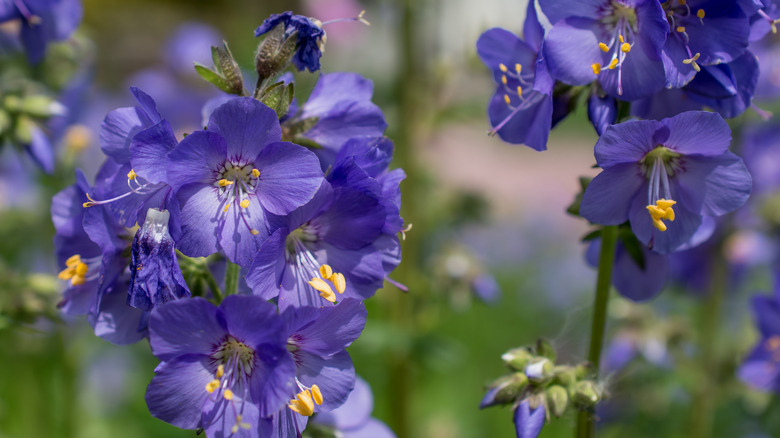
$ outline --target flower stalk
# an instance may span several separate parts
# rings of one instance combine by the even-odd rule
[[[600,360],[603,343],[606,320],[607,308],[616,248],[618,230],[617,226],[605,226],[602,230],[602,243],[599,262],[595,297],[594,302],[590,344],[588,356],[588,360],[593,377],[597,377],[600,364]],[[580,411],[578,415],[576,434],[576,438],[589,438],[595,436],[595,426],[593,413],[588,411]]]
[[[240,271],[240,267],[236,264],[226,260],[225,284],[224,293],[225,296],[233,295],[237,293]],[[221,302],[221,297],[217,299]]]

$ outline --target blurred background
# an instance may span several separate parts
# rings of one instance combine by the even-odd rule
[[[475,55],[475,43],[481,32],[493,26],[521,32],[526,2],[521,0],[310,0],[304,1],[84,0],[85,16],[78,36],[92,55],[89,89],[81,99],[78,123],[84,127],[79,148],[57,149],[92,178],[103,158],[98,145],[99,124],[110,109],[134,104],[127,87],[136,85],[157,100],[160,111],[183,134],[201,126],[200,105],[216,93],[194,73],[193,60],[210,66],[210,46],[226,40],[243,68],[251,71],[257,42],[252,31],[270,14],[289,10],[323,20],[353,17],[365,8],[370,28],[353,22],[328,24],[322,72],[355,71],[375,82],[374,100],[385,112],[389,126],[387,135],[396,142],[395,166],[405,168],[402,217],[413,226],[404,243],[402,265],[391,277],[409,288],[408,294],[389,284],[366,303],[370,317],[363,335],[349,348],[357,371],[374,389],[374,416],[385,422],[401,437],[514,437],[510,408],[477,409],[487,384],[506,371],[499,357],[505,350],[548,338],[564,362],[579,363],[586,353],[595,273],[583,260],[588,223],[565,212],[579,189],[578,176],[595,176],[593,146],[597,138],[582,108],[553,131],[546,153],[509,145],[487,135],[486,105],[495,87],[490,74]],[[3,289],[0,303],[5,313],[0,322],[0,437],[149,437],[194,436],[149,416],[143,396],[157,363],[144,342],[130,347],[114,346],[95,337],[84,319],[66,320],[35,318],[40,313],[54,314],[61,286],[49,275],[57,271],[50,241],[54,231],[48,214],[51,195],[74,180],[71,172],[38,177],[22,163],[5,164],[0,184],[0,247]],[[602,437],[684,437],[696,392],[710,384],[718,388],[707,395],[715,405],[715,436],[780,436],[777,400],[749,389],[732,378],[734,369],[756,338],[747,307],[749,293],[770,290],[769,274],[762,270],[725,296],[727,312],[719,333],[730,332],[727,342],[717,343],[723,361],[711,364],[716,373],[703,372],[701,362],[690,359],[692,340],[702,319],[701,298],[672,288],[650,304],[634,305],[613,295],[607,339],[628,341],[638,352],[636,361],[605,375],[603,385],[615,400],[600,410]],[[572,436],[575,419],[571,414],[546,426],[541,437]],[[298,99],[306,95],[317,78],[298,75]],[[722,381],[702,381],[702,374],[722,376]]]

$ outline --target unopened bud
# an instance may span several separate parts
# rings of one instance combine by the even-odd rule
[[[258,46],[255,59],[255,64],[256,70],[261,80],[269,78],[281,72],[287,66],[295,52],[297,45],[297,31],[285,36],[286,28],[285,23],[279,23],[269,32],[264,39]]]
[[[545,392],[547,398],[547,402],[550,412],[556,417],[562,416],[566,409],[568,404],[568,393],[564,387],[557,385],[551,385]]]
[[[525,369],[525,373],[531,382],[536,383],[540,383],[545,381],[552,377],[554,368],[553,364],[548,358],[536,358],[529,362]]]
[[[480,404],[480,408],[501,404],[507,404],[514,403],[528,385],[528,379],[524,373],[515,373],[514,374],[503,376],[491,383],[484,397]]]
[[[20,111],[33,117],[48,118],[57,115],[64,115],[67,111],[66,107],[60,103],[44,95],[34,95],[23,98],[20,105]]]
[[[223,41],[223,48],[216,47],[212,47],[212,56],[219,64],[214,63],[219,69],[231,94],[242,94],[244,89],[243,78],[240,68],[237,62],[235,61],[226,41]]]
[[[595,384],[591,381],[580,381],[574,386],[572,399],[576,405],[582,408],[591,408],[596,405],[600,399],[600,392]]]
[[[501,357],[504,362],[512,369],[518,371],[524,371],[526,366],[530,360],[535,356],[525,348],[515,348],[504,353]]]
[[[577,375],[577,371],[575,368],[568,366],[556,366],[554,370],[554,382],[564,386],[564,387],[568,387],[576,383],[579,379]]]

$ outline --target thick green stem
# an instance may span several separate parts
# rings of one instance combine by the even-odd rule
[[[221,303],[223,297],[219,286],[216,280],[206,265],[206,267],[202,277],[206,282],[208,286],[211,290],[214,298],[217,304]]]
[[[240,267],[238,265],[228,261],[226,261],[225,286],[224,291],[224,295],[227,296],[232,295],[237,293],[239,280],[240,271]]]
[[[600,365],[600,360],[605,330],[608,302],[617,241],[618,230],[616,226],[605,226],[602,231],[601,242],[601,247],[593,312],[593,316],[588,360],[593,376],[597,377]],[[589,438],[595,436],[595,424],[592,412],[580,411],[578,415],[576,434],[576,438]]]
[[[712,436],[715,407],[718,386],[722,384],[717,373],[717,364],[718,356],[717,352],[718,332],[722,310],[722,304],[725,292],[727,266],[721,252],[717,251],[713,256],[711,285],[708,295],[700,308],[698,343],[700,351],[698,368],[700,372],[698,384],[693,396],[690,417],[690,438],[703,438]]]

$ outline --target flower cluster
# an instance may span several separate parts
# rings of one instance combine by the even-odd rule
[[[52,209],[61,279],[69,282],[60,307],[68,314],[88,314],[97,335],[116,343],[131,343],[146,337],[160,363],[145,396],[152,415],[181,428],[205,430],[208,436],[300,436],[312,414],[331,411],[344,403],[355,385],[355,371],[346,347],[359,337],[367,318],[363,301],[373,295],[401,260],[398,234],[405,228],[399,212],[402,169],[389,170],[394,144],[383,135],[386,125],[382,111],[371,102],[372,82],[353,73],[322,74],[309,99],[299,107],[291,104],[294,84],[273,59],[274,67],[262,66],[262,80],[250,98],[241,80],[228,89],[239,96],[224,96],[205,105],[206,127],[178,138],[170,122],[159,112],[153,98],[137,88],[130,89],[138,104],[109,112],[100,128],[101,149],[107,156],[92,185],[77,171],[77,183],[54,196]],[[319,46],[308,44],[315,21],[287,13],[268,19],[259,30],[279,22],[295,28],[286,36],[299,42],[287,56],[316,70],[311,62],[319,60]],[[197,68],[199,74],[221,88],[237,64],[226,47],[214,50],[216,69]],[[224,288],[220,287],[217,278],[224,277]]]

